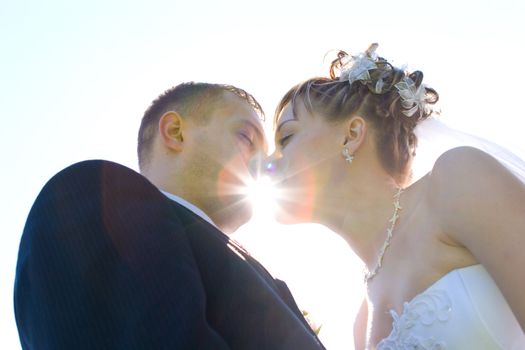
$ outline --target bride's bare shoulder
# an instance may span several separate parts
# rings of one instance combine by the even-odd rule
[[[517,180],[500,162],[490,155],[476,148],[464,146],[452,149],[446,152],[439,157],[428,176],[430,195],[435,204],[444,205],[450,208],[460,205],[472,204],[479,200],[486,200],[498,194],[507,193],[518,188],[520,183]]]
[[[476,148],[467,146],[462,146],[450,150],[444,153],[437,159],[429,176],[433,185],[439,186],[447,184],[451,185],[455,183],[462,184],[469,181],[470,183],[477,178],[482,178],[487,175],[490,175],[491,171],[499,169],[501,170],[505,169],[490,155]]]

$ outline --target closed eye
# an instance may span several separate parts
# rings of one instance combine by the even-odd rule
[[[286,136],[285,136],[277,141],[279,142],[278,143],[280,147],[284,147],[290,140],[293,135],[294,134],[290,134]]]
[[[239,135],[242,140],[248,144],[248,145],[253,146],[253,142],[250,136],[249,137],[246,133],[240,132]]]

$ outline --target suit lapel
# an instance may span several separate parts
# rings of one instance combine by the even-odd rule
[[[275,280],[271,274],[254,258],[250,254],[240,243],[230,238],[214,226],[187,208],[173,201],[168,199],[171,205],[175,206],[178,212],[183,212],[184,216],[183,221],[188,225],[195,225],[204,226],[212,239],[216,239],[220,240],[250,265],[265,282],[270,289],[279,296],[297,318],[305,327],[317,340],[321,344],[315,333],[311,328],[299,309],[292,295],[285,282],[279,280]]]

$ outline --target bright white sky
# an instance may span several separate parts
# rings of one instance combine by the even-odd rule
[[[425,72],[425,82],[439,91],[445,121],[509,146],[525,147],[523,129],[525,117],[521,103],[523,99],[525,43],[525,4],[522,0],[478,1],[276,1],[180,1],[176,0],[122,1],[5,1],[0,2],[0,150],[3,167],[1,176],[0,295],[0,341],[4,349],[20,349],[11,303],[18,244],[25,220],[34,199],[43,185],[54,173],[75,162],[91,158],[109,159],[137,169],[135,139],[143,111],[159,93],[178,83],[191,80],[234,84],[247,90],[258,98],[270,119],[279,97],[292,85],[311,76],[328,73],[323,57],[331,49],[362,51],[372,42],[380,42],[378,53],[400,65],[406,63]],[[310,311],[318,322],[325,324],[320,337],[329,349],[352,349],[351,335],[353,314],[361,291],[359,265],[342,239],[324,228],[311,225],[285,227],[260,220],[247,225],[235,236],[275,275],[287,281],[301,307]]]

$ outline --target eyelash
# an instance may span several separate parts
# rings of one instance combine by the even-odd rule
[[[253,142],[249,136],[244,133],[240,132],[242,133],[239,133],[240,137],[247,141],[251,147],[252,145],[253,147]]]
[[[292,134],[290,134],[282,138],[278,141],[279,146],[284,147],[288,140],[289,142],[290,138],[294,135]]]

